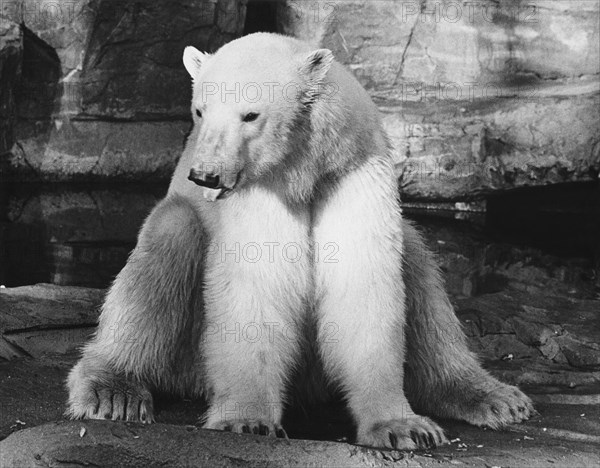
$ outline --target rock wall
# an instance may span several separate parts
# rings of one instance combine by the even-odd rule
[[[386,126],[396,149],[395,154],[404,200],[462,200],[512,188],[597,179],[600,168],[600,104],[599,3],[592,1],[558,1],[488,0],[466,1],[434,0],[360,0],[305,2],[287,0],[279,10],[279,30],[312,42],[315,46],[331,48],[339,60],[348,66],[380,105]]]
[[[404,199],[431,202],[466,200],[516,188],[570,182],[597,180],[600,169],[600,60],[599,5],[597,1],[452,0],[272,0],[276,6],[276,22],[270,28],[333,50],[337,58],[351,69],[381,108],[385,125],[394,144],[396,166]],[[189,43],[209,51],[253,28],[245,25],[246,9],[255,8],[249,18],[261,18],[260,2],[241,0],[159,0],[151,2],[136,0],[10,0],[2,2],[1,57],[0,164],[14,179],[131,179],[166,178],[175,164],[188,129],[189,81],[180,61],[182,48]]]
[[[15,100],[14,91],[20,72],[22,53],[22,34],[20,28],[15,22],[1,20],[0,23],[0,155],[9,151],[14,143],[14,118]],[[2,167],[0,164],[0,171]]]
[[[8,136],[5,126],[14,125],[14,144],[6,144],[11,151],[1,156],[5,170],[18,179],[68,180],[86,178],[117,178],[140,179],[168,177],[180,153],[185,136],[189,129],[189,105],[191,90],[189,79],[181,63],[183,48],[191,44],[211,52],[242,33],[245,15],[245,0],[67,0],[7,0],[2,2],[2,32],[9,25],[20,24],[23,33],[18,48],[22,54],[20,77],[13,89],[16,99],[10,122],[2,127],[2,133]]]

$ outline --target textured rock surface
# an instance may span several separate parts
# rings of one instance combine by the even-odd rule
[[[580,181],[596,180],[600,171],[600,118],[598,112],[600,104],[599,82],[591,81],[566,86],[548,85],[533,87],[529,91],[511,99],[470,101],[456,103],[442,102],[419,103],[407,102],[399,106],[381,107],[386,127],[396,148],[396,167],[404,200],[466,200],[512,189]]]
[[[459,315],[471,340],[472,347],[482,356],[491,360],[530,358],[550,361],[557,364],[567,364],[574,369],[600,369],[600,320],[600,302],[596,300],[579,300],[551,295],[532,297],[531,293],[511,291],[483,295],[458,301]]]
[[[17,143],[4,164],[10,166],[13,177],[23,179],[66,180],[86,178],[165,179],[169,176],[181,151],[185,135],[189,129],[190,82],[180,60],[184,47],[191,44],[211,52],[242,33],[246,4],[241,0],[162,0],[150,2],[135,0],[102,0],[68,1],[10,0],[2,3],[3,14],[24,26],[23,80],[15,90],[18,102]]]
[[[2,168],[3,154],[10,150],[14,143],[15,101],[14,91],[16,82],[20,75],[22,51],[22,34],[18,24],[0,17],[0,171]]]
[[[3,288],[0,292],[0,359],[8,360],[18,357],[28,356],[39,357],[49,353],[58,353],[63,354],[73,351],[83,343],[97,322],[98,311],[103,299],[104,291],[97,289],[58,286],[47,284],[19,288]]]
[[[108,180],[164,180],[169,178],[182,151],[185,137],[190,127],[189,123],[183,120],[163,121],[130,121],[117,123],[103,120],[71,120],[63,122],[60,126],[53,125],[43,136],[22,139],[13,151],[11,161],[14,167],[33,180],[52,180],[56,181],[85,179]]]
[[[129,184],[122,186],[91,187],[84,185],[73,187],[49,184],[42,187],[32,184],[10,188],[10,195],[5,198],[6,207],[4,215],[9,222],[8,226],[0,226],[0,283],[9,286],[46,282],[55,284],[106,288],[124,265],[131,250],[135,245],[138,232],[144,219],[166,191],[165,184]]]
[[[497,433],[463,427],[451,430],[461,436],[452,444],[428,453],[406,453],[395,451],[379,451],[340,443],[299,440],[282,441],[261,436],[229,434],[200,430],[196,428],[159,424],[149,426],[108,422],[64,422],[52,423],[18,432],[0,443],[0,462],[3,467],[96,465],[109,466],[182,466],[249,467],[276,466],[285,467],[308,466],[385,467],[482,466],[483,459],[488,466],[510,466],[537,467],[555,463],[565,466],[592,466],[597,460],[595,445],[600,439],[597,423],[573,422],[572,411],[584,408],[553,408],[551,413],[537,424]],[[562,417],[571,423],[570,430],[560,429],[556,422]],[[548,426],[542,430],[540,424]]]
[[[222,433],[203,430],[193,426],[162,424],[146,425],[105,421],[54,422],[31,428],[20,419],[15,425],[22,429],[0,442],[0,463],[3,467],[48,466],[224,466],[246,466],[250,467],[275,466],[413,467],[466,466],[519,466],[532,468],[552,464],[560,466],[592,466],[597,460],[597,445],[600,441],[600,427],[592,405],[540,405],[542,415],[527,423],[498,432],[485,430],[456,423],[446,423],[444,426],[453,443],[428,452],[379,451],[343,443],[309,440],[296,440],[284,441],[255,435]]]
[[[167,466],[176,467],[199,466],[223,467],[232,466],[334,466],[361,467],[393,466],[392,457],[387,461],[368,450],[345,444],[311,441],[283,441],[266,437],[229,434],[200,430],[194,427],[171,426],[160,424],[149,426],[129,424],[112,424],[87,422],[53,423],[22,432],[4,441],[0,461],[3,467],[30,466],[38,460],[48,466],[101,464],[107,466],[135,467],[140,466]],[[32,444],[35,439],[36,448],[32,454]],[[402,454],[397,453],[396,458],[402,458]]]
[[[513,83],[533,83],[545,79],[574,78],[598,74],[600,54],[598,14],[599,6],[595,1],[575,1],[545,0],[533,2],[505,0],[483,0],[475,2],[459,2],[447,0],[419,0],[398,2],[393,0],[349,0],[341,2],[305,2],[286,0],[287,8],[280,8],[280,29],[311,42],[316,46],[326,46],[334,51],[337,59],[348,65],[375,96],[387,96],[402,100],[411,94],[407,84],[455,84],[466,90],[468,82],[477,85],[494,84],[498,86]],[[448,90],[449,97],[457,94]]]
[[[547,0],[537,2],[484,0],[473,2],[425,0],[384,0],[304,1],[280,0],[275,29],[332,49],[339,60],[348,66],[379,104],[394,146],[397,171],[405,200],[437,202],[473,199],[516,188],[571,182],[597,180],[600,169],[600,64],[599,2]],[[16,145],[12,145],[11,118],[3,124],[4,144],[12,152],[1,159],[14,178],[39,180],[126,179],[166,179],[174,166],[188,129],[189,80],[180,63],[181,51],[188,43],[210,51],[243,33],[245,17],[245,0],[162,0],[155,2],[104,0],[68,1],[11,0],[2,3],[2,14],[25,27],[22,81],[17,88],[2,86],[17,97]]]
[[[93,332],[103,294],[103,290],[45,285],[0,289],[0,440],[13,434],[0,443],[0,466],[72,466],[76,464],[98,464],[104,466],[156,466],[166,463],[171,466],[263,466],[268,463],[281,466],[450,466],[459,463],[469,466],[482,466],[482,459],[490,466],[544,466],[549,463],[571,466],[589,466],[597,456],[597,446],[600,441],[600,384],[598,302],[556,289],[550,295],[537,281],[529,290],[521,292],[515,287],[528,281],[522,277],[510,283],[512,289],[481,294],[457,298],[458,313],[474,349],[485,357],[485,366],[505,381],[518,384],[531,395],[540,414],[527,423],[496,432],[447,421],[441,422],[453,443],[428,453],[377,452],[346,444],[308,440],[277,441],[260,437],[203,431],[194,426],[205,409],[204,402],[158,397],[156,403],[158,424],[151,426],[105,422],[60,422],[34,427],[61,418],[67,396],[64,382],[68,371],[78,357],[77,347]],[[341,404],[287,413],[284,423],[292,439],[312,439],[347,442],[353,438],[351,419]]]
[[[599,94],[600,82],[598,3],[590,1],[553,1],[525,2],[486,0],[474,2],[434,1],[353,0],[341,2],[301,2],[290,0],[279,11],[279,28],[311,42],[316,46],[331,48],[338,59],[347,65],[381,106],[386,127],[395,146],[398,173],[405,199],[433,201],[467,199],[513,188],[597,179],[600,168]]]

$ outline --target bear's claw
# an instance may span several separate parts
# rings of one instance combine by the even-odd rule
[[[373,447],[405,450],[424,449],[429,449],[448,442],[443,430],[436,424],[428,418],[416,415],[403,419],[395,419],[378,423],[372,426],[370,430],[363,434],[359,434],[357,442],[361,445]]]
[[[288,437],[286,432],[281,425],[260,420],[231,420],[227,421],[223,421],[206,427],[204,428],[224,431],[228,432],[241,433],[260,435],[271,437],[282,438],[287,439]]]
[[[152,395],[146,387],[141,384],[132,382],[126,379],[103,372],[93,378],[79,364],[73,370],[69,378],[70,395],[68,407],[65,415],[71,419],[106,419],[132,421],[146,423],[154,423],[153,404]]]
[[[531,399],[516,387],[504,384],[501,384],[488,391],[482,396],[464,406],[465,412],[463,412],[460,418],[472,424],[479,426],[485,426],[494,429],[500,428],[509,424],[518,423],[528,419],[532,416],[536,414]]]

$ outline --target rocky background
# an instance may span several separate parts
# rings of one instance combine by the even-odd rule
[[[3,0],[1,15],[2,122],[0,141],[2,171],[19,180],[168,179],[180,154],[189,123],[190,82],[181,62],[183,48],[191,43],[211,52],[243,33],[245,14],[244,2],[237,0],[156,0],[150,1],[114,0]]]
[[[600,244],[598,177],[600,169],[600,11],[598,1],[431,0],[0,0],[0,391],[0,466],[105,466],[457,466],[593,466],[600,442]],[[96,325],[105,288],[125,262],[143,218],[163,194],[189,128],[190,81],[180,61],[184,46],[191,44],[211,52],[238,36],[260,30],[284,32],[329,49],[356,75],[380,107],[395,150],[396,167],[407,215],[418,221],[441,266],[448,290],[471,345],[494,375],[522,387],[534,400],[540,414],[527,423],[498,432],[442,421],[452,443],[431,453],[378,452],[344,443],[352,440],[352,425],[342,408],[326,406],[307,414],[289,414],[285,422],[291,442],[201,430],[197,426],[203,402],[157,400],[159,424],[150,426],[104,422],[60,422],[64,409],[66,376]],[[413,208],[426,206],[460,211],[441,218]],[[89,182],[120,182],[108,186]]]
[[[380,105],[389,132],[395,145],[404,199],[445,200],[467,199],[474,196],[521,187],[596,179],[600,168],[599,74],[600,69],[598,1],[529,1],[509,0],[457,1],[422,0],[418,1],[364,1],[322,2],[320,11],[308,2],[290,2],[279,17],[282,30],[333,50],[337,58],[351,69]]]
[[[479,0],[475,1],[422,0],[343,0],[323,1],[277,0],[264,1],[230,0],[2,0],[0,30],[0,166],[4,177],[14,180],[167,180],[179,155],[190,124],[189,115],[190,84],[181,62],[182,49],[190,43],[209,52],[245,33],[262,30],[283,32],[333,50],[338,60],[350,68],[380,106],[395,149],[398,174],[405,200],[454,203],[520,187],[597,180],[600,169],[600,103],[599,6],[596,0],[566,1]]]

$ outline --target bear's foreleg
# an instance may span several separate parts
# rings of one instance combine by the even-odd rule
[[[497,428],[507,424],[520,422],[530,417],[533,411],[531,400],[517,388],[500,382],[485,371],[467,345],[466,337],[445,291],[440,273],[432,255],[425,245],[420,235],[410,223],[404,222],[404,242],[403,271],[406,288],[408,313],[406,331],[408,345],[405,389],[413,406],[424,413],[446,418],[463,420],[475,425]]]
[[[325,258],[321,252],[316,258],[317,314],[319,322],[319,342],[326,373],[345,392],[349,406],[357,424],[357,443],[370,446],[407,449],[431,447],[446,441],[442,430],[434,422],[413,412],[403,392],[403,366],[405,349],[404,336],[397,331],[403,329],[405,321],[405,301],[401,267],[402,245],[402,227],[399,203],[392,169],[386,161],[367,163],[340,181],[317,209],[313,231],[316,249],[336,249]]]
[[[206,331],[202,344],[209,394],[209,407],[205,419],[205,428],[240,432],[250,432],[279,437],[285,436],[281,423],[286,386],[300,353],[300,327],[305,309],[309,280],[308,213],[293,215],[277,196],[268,190],[257,188],[223,201],[219,206],[221,210],[219,232],[207,256],[205,296],[206,300]]]
[[[108,293],[102,309],[98,329],[93,339],[85,346],[81,360],[71,371],[68,378],[69,401],[66,415],[72,418],[115,419],[151,422],[153,418],[151,389],[185,393],[199,393],[201,385],[195,349],[191,342],[199,340],[201,321],[200,273],[204,238],[201,223],[194,208],[183,197],[171,196],[161,201],[153,210],[141,229],[136,247]]]

